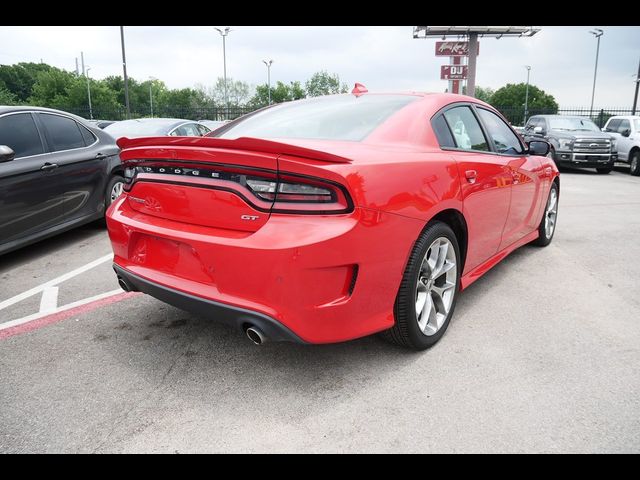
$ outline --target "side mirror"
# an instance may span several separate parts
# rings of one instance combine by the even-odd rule
[[[544,135],[545,133],[543,127],[539,126],[537,126],[533,129],[534,133],[535,134]]]
[[[606,127],[604,127],[600,129],[602,130],[600,131],[604,132],[608,132],[610,130]]]
[[[9,147],[5,145],[0,145],[0,163],[8,162],[13,160],[15,156],[15,152]]]
[[[621,133],[621,135],[625,137],[629,137],[631,132],[630,129],[626,128],[628,129],[623,130]]]
[[[544,141],[533,140],[528,143],[528,153],[531,155],[541,156],[545,156],[549,153],[550,147],[548,142]],[[541,127],[536,127],[539,128]]]

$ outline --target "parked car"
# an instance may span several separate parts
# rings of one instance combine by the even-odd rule
[[[81,118],[61,111],[35,107],[0,106],[0,254],[10,251],[77,226],[103,217],[106,209],[123,190],[122,166],[118,154],[119,150],[112,137],[97,128],[90,126]]]
[[[115,123],[115,121],[107,120],[84,120],[90,125],[95,126],[101,129],[104,129],[105,127]]]
[[[525,140],[536,140],[543,139],[548,141],[551,146],[550,155],[559,166],[566,166],[595,168],[598,173],[607,174],[611,172],[617,157],[616,142],[611,135],[604,133],[589,119],[585,117],[557,115],[537,115],[529,118],[525,126]]]
[[[546,247],[553,239],[558,209],[559,178],[546,141],[523,142],[494,108],[474,98],[449,94],[363,94],[361,87],[354,95],[335,95],[279,104],[228,124],[216,138],[119,139],[127,178],[125,193],[108,211],[107,222],[114,253],[114,268],[124,290],[141,291],[173,305],[237,325],[258,345],[267,340],[287,340],[305,343],[327,343],[344,341],[384,331],[385,338],[412,349],[427,349],[441,338],[451,320],[459,291],[470,285],[513,250],[530,242]]]
[[[229,120],[216,121],[210,120],[199,120],[198,122],[204,125],[210,129],[212,131],[214,131],[224,125],[230,122],[229,121]]]
[[[116,122],[104,128],[105,132],[109,133],[112,137],[117,138],[124,137],[133,138],[155,136],[202,136],[212,132],[210,128],[197,122],[183,119],[157,118],[143,118],[141,119],[133,119]]]
[[[607,133],[613,136],[616,140],[618,160],[630,164],[630,174],[636,176],[640,176],[640,116],[614,116],[609,119],[602,130]]]

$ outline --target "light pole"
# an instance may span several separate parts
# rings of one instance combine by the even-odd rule
[[[92,120],[93,120],[92,107],[91,96],[90,85],[89,72],[92,68],[88,67],[86,69],[86,77],[87,85],[88,99],[90,118]]]
[[[638,96],[640,85],[640,64],[639,62],[638,71],[638,72],[636,76],[636,81],[635,79],[636,84],[634,98],[632,111],[632,115],[635,115],[636,111]]]
[[[528,100],[529,82],[531,66],[527,65],[525,67],[527,70],[527,79],[526,86],[525,99],[525,103],[524,120],[523,125],[525,125],[527,121],[528,113]]]
[[[123,73],[125,96],[126,111],[127,119],[131,118],[130,117],[130,109],[129,96],[128,79],[126,67],[125,45],[124,38],[124,31],[123,26],[120,26],[121,41],[122,57]]]
[[[154,77],[149,77],[150,82],[149,85],[150,108],[150,114],[152,118],[154,117],[153,108],[153,96],[152,91],[153,81],[156,80]]]
[[[590,115],[592,115],[594,101],[596,82],[597,71],[599,51],[600,39],[604,32],[602,29],[597,29],[597,28],[589,32],[594,35],[597,39],[597,46],[595,63],[594,78],[593,83],[592,96],[590,110]]]
[[[228,98],[227,91],[227,85],[226,62],[226,37],[229,33],[231,31],[230,27],[225,27],[224,31],[216,27],[213,28],[218,31],[222,37],[223,43],[223,57],[224,79],[225,105],[226,105],[226,117],[228,120],[229,108]]]
[[[271,58],[269,61],[263,60],[263,63],[267,66],[268,72],[268,104],[271,105],[271,101],[270,82],[270,68],[273,62],[273,61]]]

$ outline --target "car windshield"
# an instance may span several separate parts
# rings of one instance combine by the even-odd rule
[[[390,116],[408,104],[420,98],[412,95],[374,95],[357,96],[351,95],[340,95],[321,97],[281,104],[249,116],[236,124],[222,130],[219,136],[223,138],[255,137],[262,138],[298,138],[361,141]]]
[[[164,124],[157,122],[142,122],[134,120],[128,120],[114,123],[104,128],[104,130],[115,138],[126,137],[132,138],[135,137],[166,135],[167,131],[171,124]]]
[[[586,118],[574,117],[549,117],[548,120],[550,128],[554,130],[581,131],[600,131],[600,129],[590,120]]]

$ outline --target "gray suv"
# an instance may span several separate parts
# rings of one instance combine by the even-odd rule
[[[530,117],[524,129],[525,141],[544,139],[551,144],[549,155],[560,166],[568,166],[594,168],[601,174],[607,174],[611,172],[617,157],[616,141],[610,134],[602,132],[591,120],[585,117],[557,115],[538,115]]]

